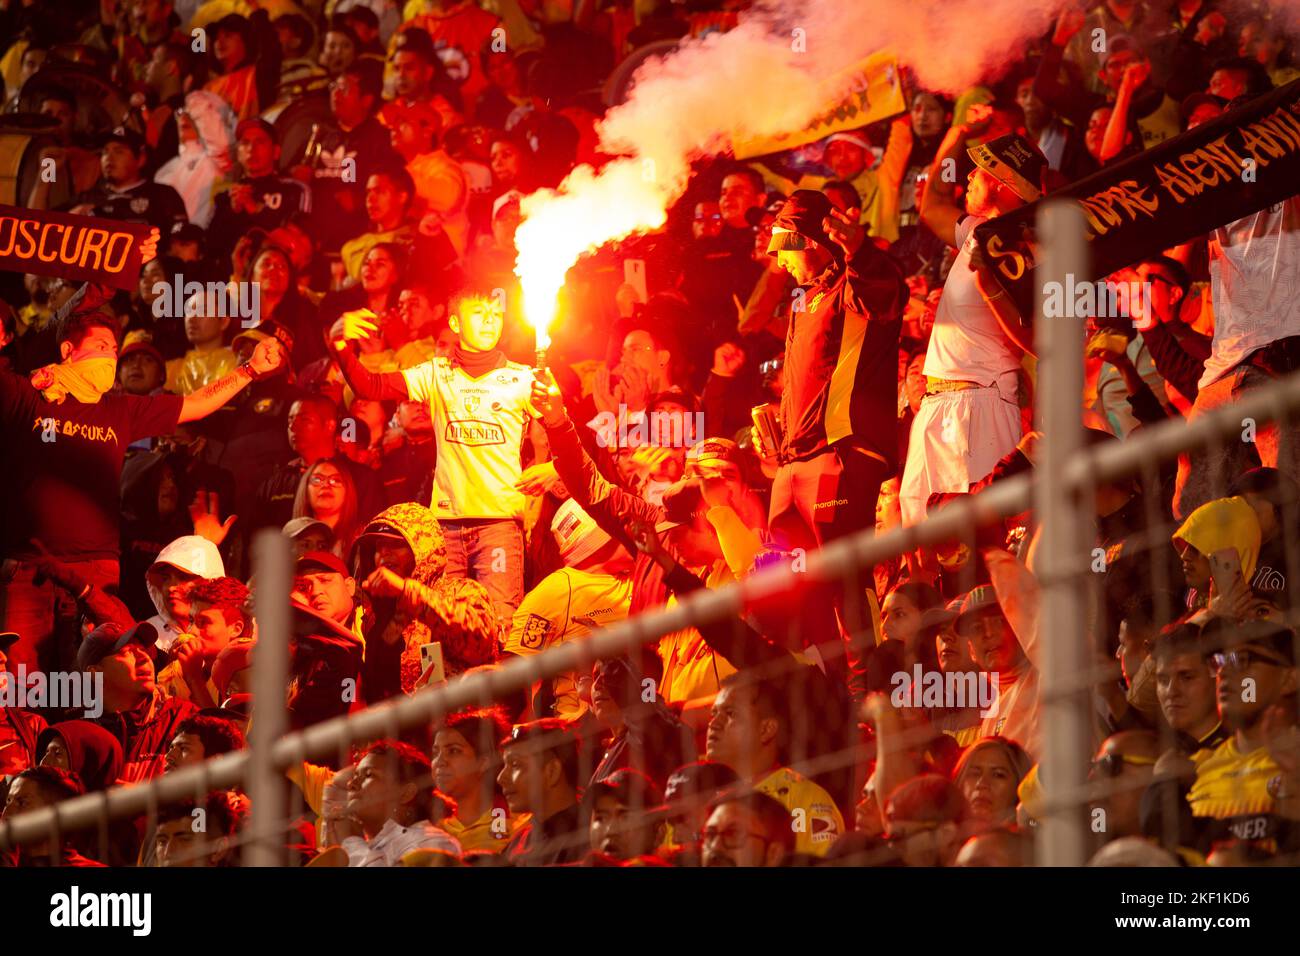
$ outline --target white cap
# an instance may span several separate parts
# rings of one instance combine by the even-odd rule
[[[552,521],[551,530],[557,542],[562,560],[566,566],[572,567],[587,559],[613,540],[572,498],[564,502],[556,512]]]

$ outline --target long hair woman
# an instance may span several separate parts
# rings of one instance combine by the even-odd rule
[[[357,533],[359,525],[359,500],[356,486],[345,464],[339,460],[329,458],[318,461],[307,469],[300,480],[295,496],[292,517],[310,517],[321,521],[332,529],[336,540],[334,551],[341,556],[346,555]]]

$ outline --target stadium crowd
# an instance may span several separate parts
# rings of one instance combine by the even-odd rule
[[[735,28],[748,0],[65,0],[0,2],[5,148],[27,148],[52,175],[17,180],[6,204],[150,224],[159,240],[134,289],[4,272],[0,340],[0,795],[6,821],[86,792],[143,782],[247,746],[257,634],[251,540],[279,528],[295,553],[287,712],[293,730],[548,650],[864,531],[892,529],[1035,466],[1034,341],[971,239],[975,228],[1300,78],[1286,24],[1265,1],[1117,0],[1066,9],[1047,33],[956,97],[919,87],[903,64],[904,113],[759,159],[702,158],[664,228],[603,247],[571,270],[543,369],[514,272],[522,200],[582,164],[603,165],[596,126],[648,49]],[[901,556],[831,588],[805,586],[726,622],[688,629],[323,763],[292,766],[284,845],[297,865],[1029,866],[1042,807],[1040,657],[1053,623],[1039,618],[1035,515],[1027,512],[967,539]],[[1248,439],[1188,454],[1174,467],[1096,488],[1087,634],[1096,668],[1092,805],[1078,808],[1098,863],[1190,866],[1294,863],[1300,848],[1300,762],[1293,576],[1300,506],[1300,449],[1294,425],[1261,425]],[[1148,290],[1121,316],[1094,316],[1080,332],[1087,373],[1080,408],[1090,444],[1130,440],[1161,420],[1196,417],[1300,368],[1300,197],[1290,198],[1107,277]],[[238,788],[2,852],[11,866],[237,866],[251,804]],[[59,707],[36,692],[60,674],[89,675],[97,707]]]

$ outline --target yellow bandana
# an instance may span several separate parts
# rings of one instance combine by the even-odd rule
[[[33,386],[39,390],[48,401],[59,404],[69,395],[83,404],[94,404],[113,386],[116,375],[116,360],[111,357],[91,357],[78,360],[45,366],[32,373],[31,380]]]

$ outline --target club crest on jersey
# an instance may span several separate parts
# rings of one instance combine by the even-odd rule
[[[472,414],[480,407],[480,400],[478,396],[467,396],[463,398],[463,405],[467,413]]]
[[[148,198],[135,198],[130,201],[129,205],[132,212],[138,214],[142,214],[148,210],[149,206],[149,202]]]

